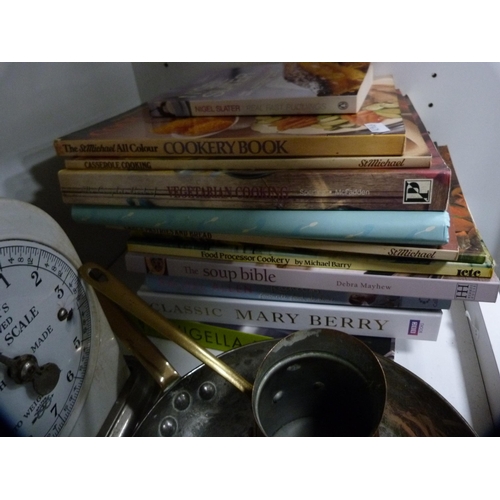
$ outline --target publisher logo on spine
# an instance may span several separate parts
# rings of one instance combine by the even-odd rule
[[[408,335],[412,335],[414,336],[418,335],[420,327],[420,321],[418,320],[410,320],[409,324]]]
[[[477,284],[466,284],[462,283],[457,285],[455,292],[455,298],[463,300],[470,300],[474,301],[476,296],[477,290]]]
[[[433,180],[429,179],[413,179],[411,180],[405,180],[404,194],[404,198],[403,202],[406,204],[431,204],[432,195],[431,197]]]

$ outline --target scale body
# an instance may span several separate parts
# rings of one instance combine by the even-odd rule
[[[71,242],[62,229],[48,214],[32,205],[16,200],[0,199],[0,421],[2,425],[2,434],[16,436],[97,436],[129,373],[118,344],[102,310],[94,291],[79,278],[78,272],[81,262]]]

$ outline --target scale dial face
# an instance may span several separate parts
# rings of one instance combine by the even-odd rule
[[[93,362],[92,349],[92,309],[86,287],[79,278],[77,269],[64,255],[41,243],[24,240],[11,239],[0,242],[0,421],[6,434],[17,436],[55,436],[68,434],[81,409],[83,396],[88,389],[88,376]]]

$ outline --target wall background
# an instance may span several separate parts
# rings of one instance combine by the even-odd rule
[[[0,63],[0,108],[1,112],[0,129],[0,196],[14,198],[34,204],[47,212],[63,227],[83,261],[95,261],[107,265],[123,251],[125,236],[120,232],[76,224],[71,220],[69,208],[61,202],[58,190],[57,171],[63,167],[63,161],[55,156],[52,143],[55,138],[119,113],[138,104],[140,99],[131,63]]]
[[[0,110],[0,196],[14,198],[35,204],[53,216],[65,230],[83,260],[93,260],[105,265],[113,261],[124,249],[125,235],[119,231],[74,224],[69,215],[69,208],[61,203],[58,191],[57,174],[63,162],[53,154],[52,141],[57,137],[112,116],[130,108],[166,89],[187,82],[209,66],[231,66],[235,63],[155,63],[123,63],[0,63]],[[374,67],[377,75],[392,74],[401,90],[409,95],[436,143],[449,146],[465,195],[485,241],[496,260],[500,263],[500,197],[497,193],[500,182],[500,137],[497,120],[500,115],[500,63],[399,63],[377,62]]]

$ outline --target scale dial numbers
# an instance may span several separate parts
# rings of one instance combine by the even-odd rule
[[[76,418],[82,403],[80,396],[88,369],[91,349],[92,329],[91,309],[86,289],[79,278],[77,269],[61,254],[43,244],[21,240],[0,241],[0,418],[7,434],[23,436],[55,436],[63,434],[68,420]]]

